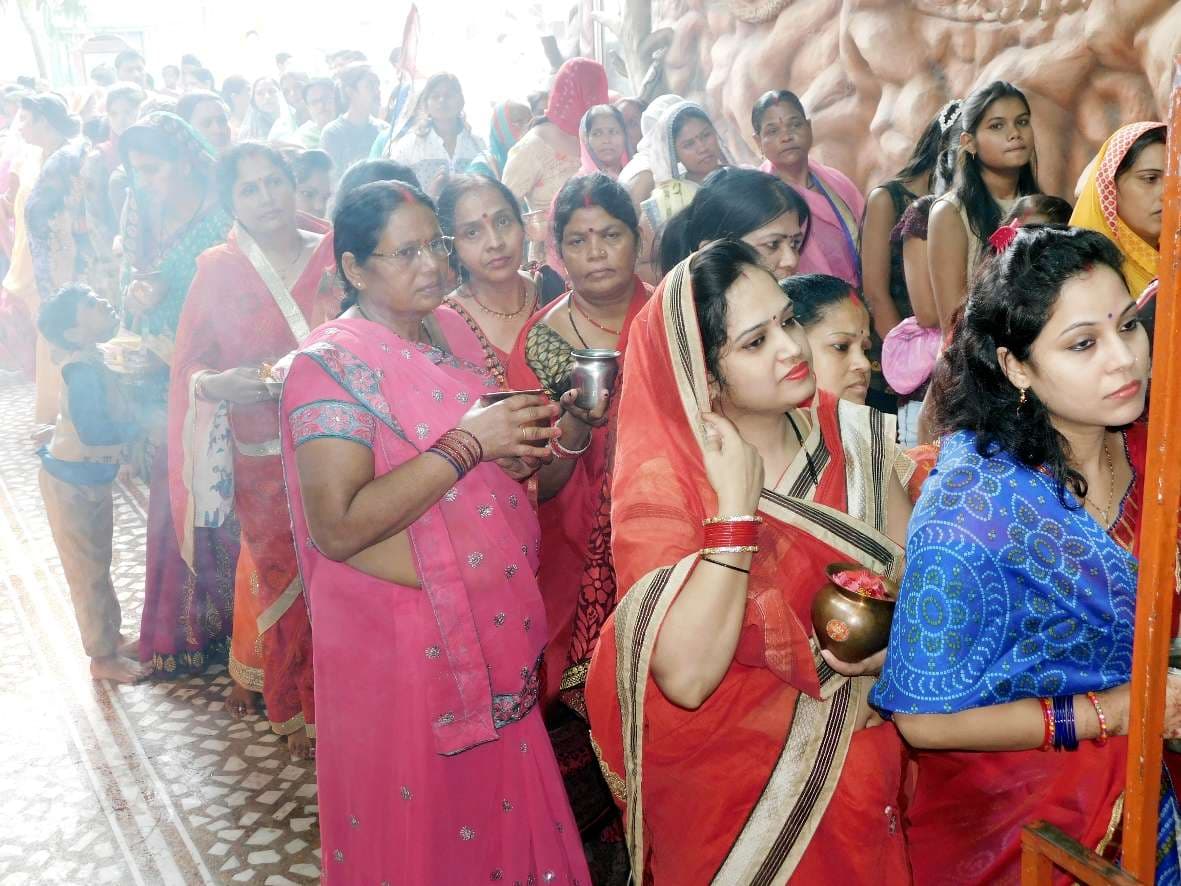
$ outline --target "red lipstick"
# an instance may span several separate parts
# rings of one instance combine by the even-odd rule
[[[810,365],[806,362],[802,362],[797,364],[784,376],[784,380],[795,382],[801,381],[807,379],[811,372]]]
[[[1129,399],[1138,395],[1144,384],[1140,381],[1133,381],[1106,396],[1110,399]]]

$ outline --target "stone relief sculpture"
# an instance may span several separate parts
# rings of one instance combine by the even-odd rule
[[[622,0],[620,20],[605,23],[618,33],[622,60],[637,92],[642,82],[649,97],[669,90],[704,102],[715,116],[733,156],[746,163],[757,160],[748,113],[759,93],[770,88],[789,88],[800,95],[814,122],[816,157],[841,169],[867,188],[888,177],[904,162],[923,126],[944,102],[992,79],[1008,79],[1024,89],[1033,106],[1041,181],[1048,192],[1071,197],[1077,177],[1107,135],[1124,122],[1163,117],[1168,97],[1173,56],[1181,50],[1181,4],[1170,0]]]

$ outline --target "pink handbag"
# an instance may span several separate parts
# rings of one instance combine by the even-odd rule
[[[914,316],[907,318],[889,332],[883,342],[881,353],[882,372],[890,387],[899,394],[907,395],[913,392],[929,379],[940,351],[941,333],[939,327],[927,328],[919,326]]]

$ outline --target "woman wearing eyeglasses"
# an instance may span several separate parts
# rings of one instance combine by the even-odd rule
[[[401,182],[374,182],[348,193],[334,214],[334,254],[346,294],[344,314],[314,331],[294,358],[284,384],[280,410],[283,460],[299,562],[315,632],[315,697],[318,710],[317,773],[324,883],[485,882],[590,883],[578,835],[538,707],[540,661],[548,630],[536,576],[540,539],[539,524],[520,480],[536,467],[538,449],[559,433],[550,426],[558,409],[540,396],[519,395],[488,406],[481,397],[498,389],[477,339],[457,313],[443,307],[452,242],[442,234],[430,199]]]

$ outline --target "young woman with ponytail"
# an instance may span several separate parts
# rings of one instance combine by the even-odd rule
[[[1030,105],[1024,94],[1014,84],[997,80],[972,92],[964,102],[961,111],[962,135],[955,189],[936,202],[930,214],[928,247],[932,283],[941,326],[947,330],[956,308],[964,302],[968,287],[989,238],[1019,197],[1040,192],[1036,176],[1036,152]]]

